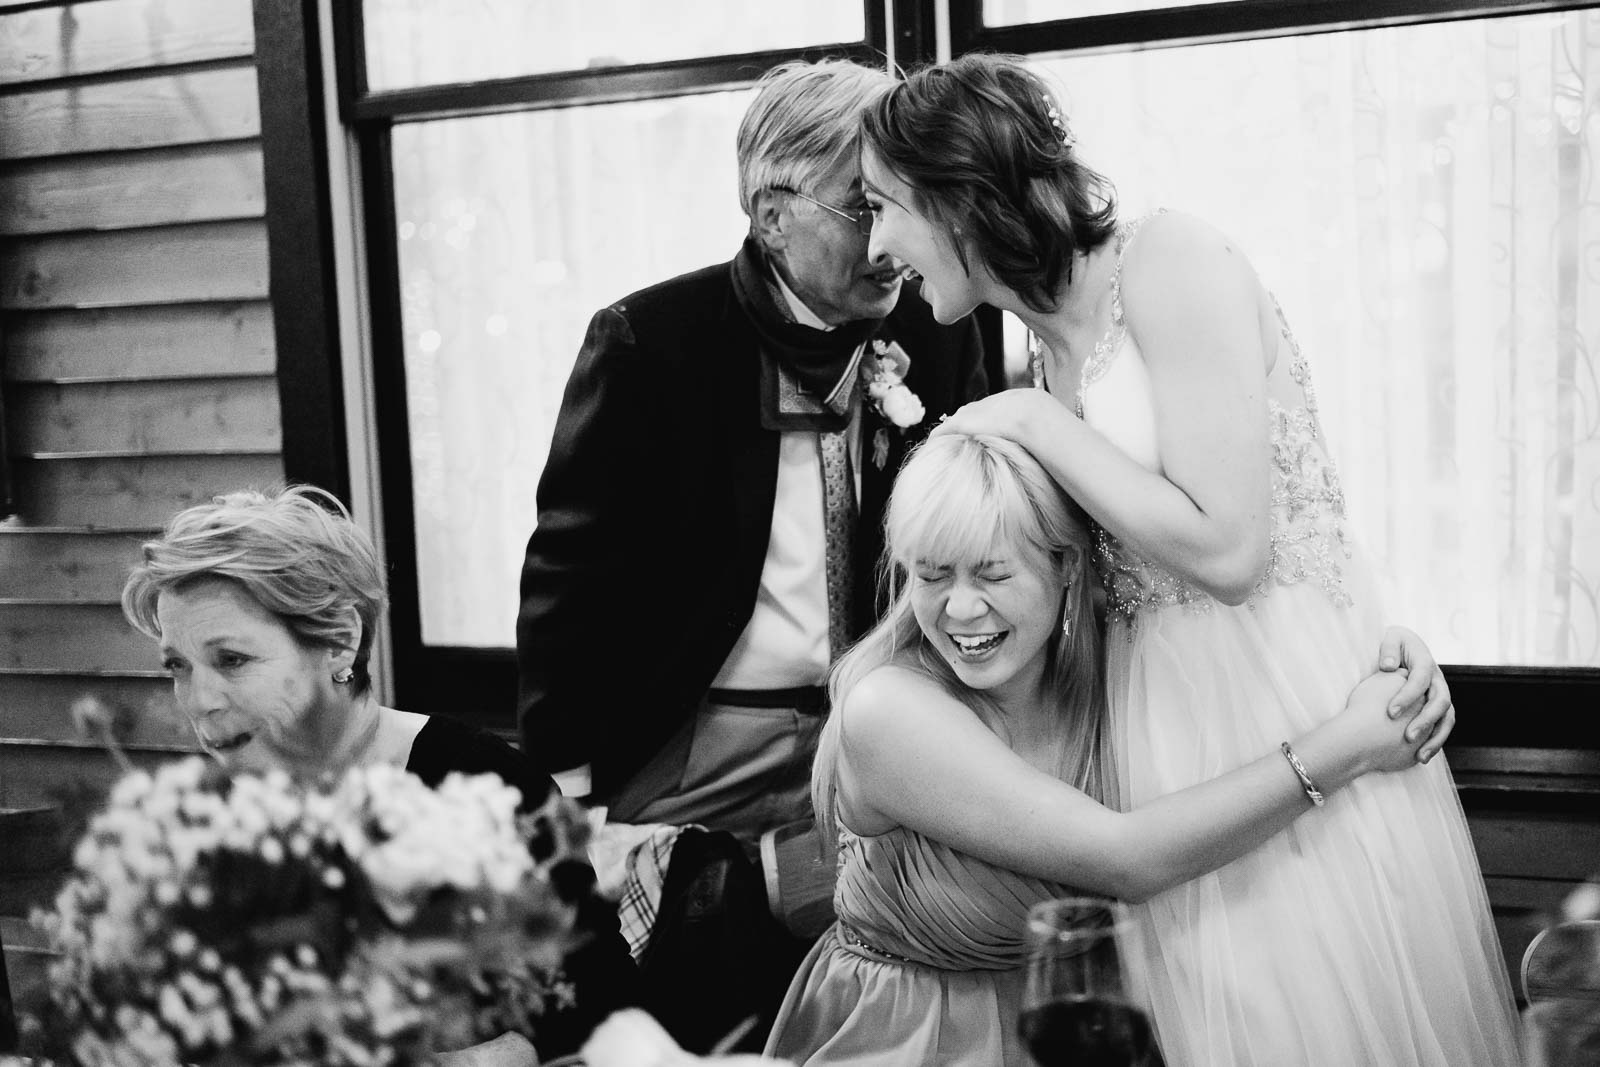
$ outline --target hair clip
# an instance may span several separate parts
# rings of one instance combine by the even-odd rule
[[[1046,106],[1049,121],[1056,131],[1063,147],[1067,149],[1074,147],[1076,140],[1073,134],[1063,118],[1055,103],[1049,96],[1045,94],[1042,98]]]

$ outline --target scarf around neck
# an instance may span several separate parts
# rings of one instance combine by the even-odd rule
[[[821,330],[795,322],[774,280],[758,240],[749,236],[730,266],[735,297],[755,328],[759,338],[762,425],[765,429],[782,431],[799,430],[839,431],[848,426],[860,347],[881,327],[883,319],[858,319],[831,330]]]

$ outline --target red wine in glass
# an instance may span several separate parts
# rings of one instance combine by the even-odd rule
[[[1158,1067],[1150,1023],[1143,1012],[1121,1001],[1096,998],[1057,999],[1024,1011],[1020,1019],[1021,1035],[1035,1062],[1042,1067]]]
[[[1030,911],[1026,929],[1027,961],[1019,1024],[1020,1035],[1039,1067],[1160,1067],[1161,1057],[1155,1048],[1152,1027],[1138,990],[1125,971],[1131,960],[1139,958],[1138,934],[1123,904],[1102,898],[1068,897],[1038,903]]]

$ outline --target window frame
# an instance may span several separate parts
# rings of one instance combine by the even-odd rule
[[[974,51],[1010,52],[1018,55],[1079,53],[1193,45],[1292,36],[1583,9],[1597,6],[1583,0],[1239,0],[989,27],[983,23],[983,0],[949,0],[952,56]]]
[[[367,80],[362,2],[333,4],[334,51],[339,113],[354,140],[360,175],[371,337],[379,486],[386,555],[389,562],[389,634],[396,705],[425,712],[448,714],[506,734],[515,730],[517,667],[514,649],[493,649],[424,643],[422,637],[400,292],[392,132],[401,123],[683,96],[747,87],[774,65],[790,60],[840,57],[880,66],[890,50],[902,66],[929,61],[934,55],[934,0],[862,0],[865,33],[861,41],[526,75],[511,78],[372,91]]]
[[[1246,0],[988,27],[983,24],[983,0],[948,0],[952,56],[974,51],[1056,56],[1195,45],[1600,8],[1600,3],[1571,0]],[[1584,719],[1600,706],[1600,667],[1541,667],[1444,664],[1444,668],[1459,715],[1449,748],[1596,750]],[[1000,315],[987,308],[979,310],[987,342],[1000,340]],[[1528,782],[1518,778],[1515,789],[1528,789]]]

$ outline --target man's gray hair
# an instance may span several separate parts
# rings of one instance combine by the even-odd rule
[[[801,61],[782,64],[769,71],[758,84],[758,94],[741,119],[737,139],[741,210],[753,218],[755,194],[764,189],[784,187],[809,194],[848,159],[853,167],[859,141],[859,121],[864,110],[895,84],[884,69],[866,67],[849,60],[828,59],[813,63]]]

